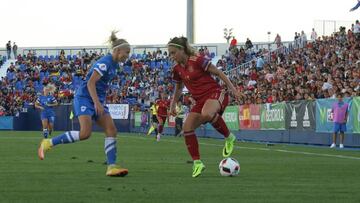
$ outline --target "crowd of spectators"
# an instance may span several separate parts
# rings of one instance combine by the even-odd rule
[[[224,71],[229,71],[228,75],[230,79],[242,93],[242,97],[238,100],[237,104],[256,104],[298,100],[312,100],[320,98],[336,98],[336,93],[341,92],[348,96],[360,96],[360,42],[353,28],[346,32],[344,28],[330,36],[318,38],[314,30],[311,36],[312,41],[307,41],[305,33],[296,33],[292,50],[284,52],[284,48],[274,52],[264,49],[254,52],[252,42],[248,39],[245,47],[231,46],[229,50],[218,62],[216,66]],[[24,107],[32,107],[36,99],[42,91],[43,87],[49,83],[55,84],[57,88],[55,96],[60,103],[71,103],[76,89],[84,79],[92,63],[105,54],[101,52],[88,52],[84,50],[76,55],[70,56],[61,51],[59,55],[51,58],[40,56],[30,50],[25,56],[18,55],[16,63],[9,66],[6,76],[0,79],[0,116],[7,115],[16,115]],[[106,99],[108,103],[129,103],[136,109],[147,106],[163,92],[171,95],[174,88],[171,78],[171,63],[166,51],[158,49],[151,52],[145,51],[141,54],[134,54],[122,65],[117,75],[111,83]],[[198,52],[207,57],[212,57],[207,47],[199,47]],[[281,43],[281,39],[278,34],[274,43]],[[241,64],[251,61],[250,66],[242,67]]]
[[[307,38],[296,38],[293,44],[298,44],[291,51],[286,53],[282,49],[264,56],[267,60],[263,60],[259,66],[259,60],[264,57],[260,57],[249,66],[229,73],[231,80],[236,83],[237,87],[243,94],[238,104],[257,104],[299,100],[311,100],[323,98],[336,98],[337,92],[342,92],[346,97],[355,96],[360,96],[360,40],[356,36],[353,29],[346,30],[342,27],[340,31],[330,36],[318,38],[314,41],[303,41]]]

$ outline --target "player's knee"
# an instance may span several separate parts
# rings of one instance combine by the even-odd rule
[[[80,135],[80,140],[84,140],[88,139],[91,135],[91,130],[87,129],[81,129],[80,132],[79,137]]]
[[[215,114],[215,113],[203,111],[201,114],[202,118],[203,118],[204,122],[209,122],[214,118]]]
[[[113,129],[109,129],[107,133],[107,135],[109,135],[113,137],[116,137],[117,133],[117,129],[115,128],[111,128]]]

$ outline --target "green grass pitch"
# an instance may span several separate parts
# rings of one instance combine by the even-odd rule
[[[360,202],[360,150],[332,150],[327,148],[286,145],[267,146],[263,144],[238,142],[232,156],[240,162],[241,171],[238,177],[221,177],[218,170],[218,165],[221,159],[223,140],[209,139],[199,139],[201,156],[207,168],[199,178],[191,178],[192,164],[187,163],[190,159],[185,146],[183,138],[163,137],[160,142],[156,142],[154,137],[147,137],[136,134],[129,134],[119,133],[118,142],[118,162],[123,166],[129,169],[129,175],[123,178],[105,177],[105,168],[104,140],[102,133],[93,133],[91,138],[87,141],[66,145],[59,145],[46,154],[45,160],[40,161],[37,156],[37,147],[42,137],[41,132],[22,132],[0,131],[0,202],[155,202],[220,202],[224,203],[231,202]]]

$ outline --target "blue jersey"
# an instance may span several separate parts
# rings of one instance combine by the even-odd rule
[[[99,79],[96,83],[96,90],[99,100],[103,105],[105,102],[106,96],[106,92],[109,86],[109,84],[116,75],[116,72],[119,68],[119,63],[113,61],[112,57],[113,56],[109,54],[99,59],[92,67],[88,73],[86,77],[86,80],[82,82],[80,86],[77,90],[75,96],[76,97],[86,98],[91,100],[92,102],[92,99],[89,92],[87,87],[87,83],[89,80],[94,71],[98,72],[101,76],[100,81]]]
[[[48,106],[48,104],[53,104],[57,102],[56,98],[54,96],[50,95],[46,96],[42,95],[35,101],[39,104],[44,108],[43,112],[49,112],[49,113],[53,112],[53,108],[52,106]]]

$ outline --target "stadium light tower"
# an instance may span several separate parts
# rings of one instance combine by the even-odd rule
[[[194,43],[194,10],[194,0],[187,0],[187,33],[186,35],[189,43]]]

